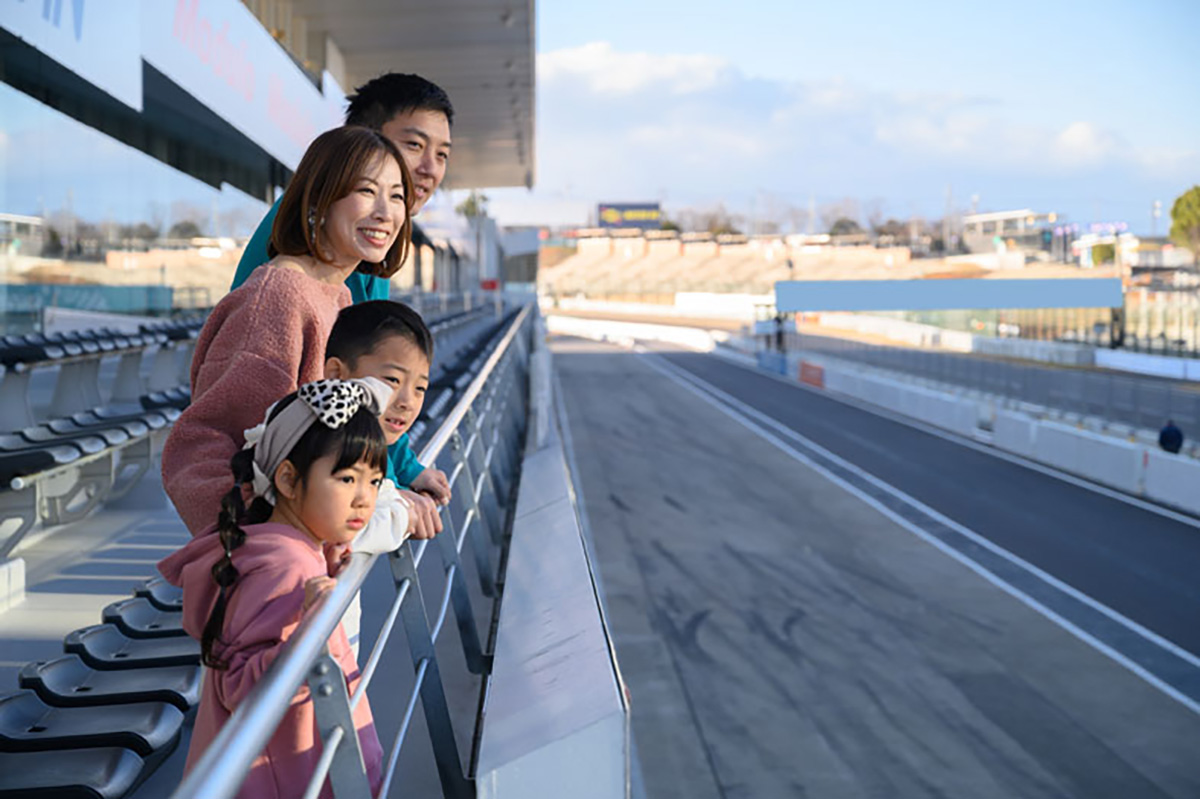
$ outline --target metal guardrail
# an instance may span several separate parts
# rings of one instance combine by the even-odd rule
[[[462,570],[463,548],[469,538],[483,593],[495,596],[497,575],[490,552],[502,543],[505,531],[503,509],[519,470],[527,402],[526,377],[533,306],[527,305],[517,314],[457,404],[418,455],[422,463],[445,465],[456,499],[441,511],[445,530],[431,541],[407,542],[387,556],[396,593],[366,663],[354,696],[349,695],[339,666],[328,653],[327,641],[380,555],[354,554],[333,588],[302,621],[277,658],[174,793],[172,799],[220,799],[235,794],[257,756],[269,740],[300,686],[306,682],[311,691],[323,752],[304,796],[317,797],[328,777],[335,797],[369,796],[368,783],[352,715],[376,674],[398,618],[402,621],[416,677],[396,739],[386,746],[381,796],[386,796],[396,774],[398,758],[419,699],[422,704],[444,797],[462,799],[476,795],[471,775],[464,774],[434,647],[453,608],[466,663],[472,672],[487,675],[491,669],[491,654],[484,650]],[[446,580],[431,624],[416,571],[431,545],[439,550]],[[457,502],[463,512],[457,523],[451,510]]]

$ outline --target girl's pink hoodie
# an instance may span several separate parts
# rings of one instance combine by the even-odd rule
[[[206,669],[201,702],[198,708],[185,770],[190,771],[236,708],[279,654],[281,647],[298,626],[303,614],[304,584],[309,578],[327,575],[328,568],[321,546],[304,533],[282,523],[245,525],[246,541],[233,552],[232,560],[239,573],[227,605],[223,633],[213,652],[229,665],[225,670]],[[321,749],[310,691],[302,686],[265,750],[258,756],[238,795],[247,799],[290,799],[301,796],[318,760]],[[183,624],[187,633],[199,641],[219,592],[210,570],[224,553],[218,536],[208,534],[209,530],[157,564],[167,581],[183,589]],[[358,705],[354,717],[373,795],[380,788],[382,753],[367,700]],[[360,673],[341,623],[328,641],[330,653],[343,669],[351,695],[359,683]],[[320,797],[333,796],[327,782]]]

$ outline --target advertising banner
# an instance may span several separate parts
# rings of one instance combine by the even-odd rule
[[[117,100],[138,111],[142,110],[142,66],[139,47],[114,47],[113,43],[128,39],[131,33],[139,30],[141,7],[137,2],[87,3],[82,0],[7,0],[0,9],[0,26],[50,58],[79,75]]]
[[[309,144],[319,133],[341,124],[341,96],[329,101],[284,52],[243,3],[233,0],[142,0],[142,56],[149,63],[292,170]]]
[[[605,203],[598,206],[598,222],[600,228],[622,228],[659,229],[664,218],[658,203]]]

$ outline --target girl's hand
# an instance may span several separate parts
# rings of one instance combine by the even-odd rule
[[[323,543],[323,549],[327,565],[327,572],[329,577],[336,577],[349,561],[352,552],[350,543]]]
[[[317,576],[309,579],[304,583],[305,596],[303,606],[303,611],[306,612],[326,593],[336,585],[336,581],[330,577]]]

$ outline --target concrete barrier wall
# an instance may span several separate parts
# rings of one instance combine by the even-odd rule
[[[1141,492],[1144,447],[1135,443],[1053,422],[1038,421],[1034,444],[1034,459],[1060,469],[1133,494]]]
[[[913,385],[860,371],[835,360],[820,358],[809,361],[822,367],[825,389],[886,408],[937,427],[968,437],[974,437],[985,414],[992,420],[993,443],[997,448],[1134,495],[1141,495],[1200,514],[1200,460],[1158,452],[1153,443],[1126,440],[1052,421],[1040,420],[1019,411],[981,407],[984,401]]]
[[[1003,450],[1029,458],[1034,457],[1034,447],[1037,428],[1035,420],[1026,414],[1000,409],[996,411],[993,423],[993,444]]]
[[[1190,512],[1200,514],[1200,461],[1147,448],[1145,455],[1144,494],[1149,498],[1172,505]]]
[[[541,438],[531,429],[524,460],[507,563],[507,581],[499,615],[491,683],[483,709],[475,794],[480,799],[525,799],[529,797],[570,797],[574,799],[625,799],[631,775],[629,706],[595,584],[558,426],[552,419]],[[553,415],[552,405],[542,409]]]
[[[711,351],[716,343],[728,339],[728,333],[675,326],[588,319],[555,315],[549,312],[546,316],[547,327],[551,333],[575,336],[624,344],[637,340],[653,340],[674,343],[704,351]]]
[[[1096,365],[1106,368],[1176,379],[1200,380],[1200,361],[1189,359],[1127,352],[1118,350],[1098,350],[1095,357]]]

